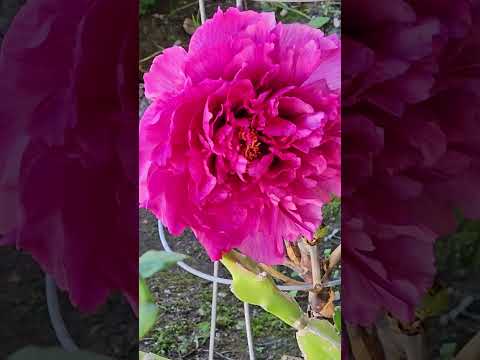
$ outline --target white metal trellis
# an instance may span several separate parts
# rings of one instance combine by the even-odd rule
[[[55,281],[48,273],[45,277],[47,305],[49,314],[50,320],[55,332],[57,338],[61,345],[63,349],[69,352],[74,352],[79,350],[79,349],[70,335],[66,327],[62,317],[58,301],[57,287]]]

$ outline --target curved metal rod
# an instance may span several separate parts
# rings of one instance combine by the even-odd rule
[[[202,272],[190,266],[181,260],[177,265],[196,276],[208,281],[213,282],[215,281],[220,284],[228,285],[232,285],[232,280],[220,277],[216,278],[208,274]],[[304,291],[309,290],[313,288],[312,284],[307,284],[303,285],[278,285],[279,290],[294,291]],[[169,252],[173,252],[169,245],[167,241],[162,223],[158,220],[158,226],[159,234],[162,245],[165,250]],[[333,280],[325,284],[324,287],[333,287],[341,284],[341,280],[339,279],[337,280]]]
[[[75,352],[79,350],[79,349],[70,335],[67,329],[61,314],[59,305],[58,300],[57,288],[56,284],[54,280],[50,275],[46,274],[45,278],[47,303],[50,320],[55,332],[57,338],[64,350],[71,352]]]

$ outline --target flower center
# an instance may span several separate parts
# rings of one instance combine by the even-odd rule
[[[254,129],[249,128],[248,130],[241,130],[239,134],[240,144],[240,150],[244,156],[248,161],[254,161],[262,155],[262,145],[261,140],[260,142],[258,138],[258,134]]]

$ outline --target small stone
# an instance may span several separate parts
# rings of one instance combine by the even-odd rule
[[[20,278],[16,272],[12,272],[8,278],[8,282],[11,283],[18,283],[20,280]]]
[[[103,325],[99,324],[97,324],[93,326],[90,330],[90,334],[93,335],[97,335],[101,333]]]
[[[282,9],[280,13],[281,18],[282,17],[284,17],[288,14],[288,10],[286,9]]]
[[[245,328],[245,322],[242,320],[240,320],[236,323],[235,328],[237,330],[241,330]]]

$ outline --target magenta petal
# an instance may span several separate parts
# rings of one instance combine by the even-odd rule
[[[222,78],[225,74],[230,80],[242,67],[241,57],[256,58],[256,50],[253,46],[249,49],[245,46],[238,48],[240,44],[253,44],[258,40],[259,32],[265,36],[275,27],[275,18],[273,13],[258,13],[251,11],[240,12],[237,8],[230,8],[224,12],[219,9],[216,14],[194,33],[190,42],[186,67],[186,72],[193,82],[197,83],[206,78],[215,79]]]
[[[256,161],[256,163],[251,164],[248,170],[249,175],[256,178],[259,178],[267,172],[269,167],[272,163],[273,159],[273,155],[269,154],[261,159],[261,160]]]
[[[244,253],[249,254],[257,261],[267,264],[278,264],[283,263],[284,259],[283,240],[282,234],[288,235],[289,231],[288,222],[279,212],[278,208],[273,207],[264,209],[259,215],[255,221],[254,231],[245,239],[239,247]],[[269,218],[269,222],[265,220]],[[269,239],[269,241],[264,240]]]
[[[183,88],[186,78],[184,71],[187,53],[182,47],[174,47],[163,50],[165,51],[159,56],[155,58],[149,71],[144,75],[145,87],[145,94],[148,99],[161,101],[178,92]]]
[[[296,126],[292,123],[290,121],[279,118],[273,118],[267,124],[265,129],[264,132],[266,135],[275,136],[289,136],[295,133],[296,129]]]
[[[338,40],[334,38],[325,37],[322,32],[306,25],[298,24],[278,24],[274,31],[278,37],[275,55],[277,58],[281,67],[279,76],[277,80],[288,83],[299,84],[303,83],[318,67],[329,52],[338,49]],[[326,66],[333,70],[333,64]]]
[[[321,112],[314,114],[301,117],[296,123],[297,126],[308,129],[313,130],[318,129],[323,123],[325,118],[325,114],[322,112]]]
[[[212,19],[207,20],[205,24],[196,31],[193,35],[189,45],[189,54],[194,54],[207,48],[215,47],[223,43],[228,43],[233,38],[243,31],[247,31],[248,27],[257,23],[262,23],[266,25],[268,29],[272,29],[275,25],[275,17],[273,13],[259,13],[251,11],[246,11],[242,12],[235,8],[230,8],[223,12],[220,8],[216,13]]]
[[[196,152],[190,154],[189,167],[191,178],[195,185],[196,186],[192,188],[193,192],[193,201],[198,202],[203,200],[214,188],[216,184],[216,178],[210,174],[210,171],[208,165],[208,157],[201,153]]]
[[[291,117],[296,117],[305,114],[309,114],[315,112],[312,106],[304,101],[296,97],[283,96],[279,98],[279,102],[278,107],[279,112],[282,116]]]
[[[329,52],[322,60],[318,66],[305,82],[305,85],[307,85],[320,80],[324,80],[328,85],[330,89],[335,90],[339,90],[341,82],[341,76],[339,72],[334,70],[340,68],[341,59],[341,55],[340,48]]]

